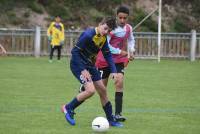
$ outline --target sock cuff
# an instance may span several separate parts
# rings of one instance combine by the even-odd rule
[[[104,108],[109,107],[111,104],[111,102],[109,101],[102,107]]]
[[[123,92],[115,92],[115,96],[119,96],[122,97],[123,96]]]
[[[66,107],[73,110],[77,107],[83,102],[79,101],[78,101],[77,97],[74,97],[70,103],[68,103]]]

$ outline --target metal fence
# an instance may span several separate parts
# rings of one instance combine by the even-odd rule
[[[46,29],[41,29],[38,27],[35,29],[16,29],[12,30],[4,29],[0,29],[0,43],[6,50],[8,55],[27,56],[25,55],[38,56],[43,56],[49,54],[49,46],[46,33]],[[194,54],[195,58],[200,58],[200,33],[193,32],[189,33],[162,33],[161,38],[161,43],[160,58],[190,58],[192,51],[192,45],[194,48]],[[134,33],[136,44],[135,49],[136,47],[136,58],[157,58],[158,51],[157,42],[157,33],[143,32]],[[82,31],[65,31],[65,42],[62,51],[62,56],[70,56],[70,52],[76,41],[81,32]]]

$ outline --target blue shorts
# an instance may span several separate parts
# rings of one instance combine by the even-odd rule
[[[91,76],[92,81],[96,81],[101,80],[101,78],[100,73],[94,65],[90,65],[84,64],[84,66],[83,66],[80,68],[80,67],[73,63],[73,60],[71,60],[70,64],[70,68],[74,76],[78,79],[81,84],[83,84],[87,82],[87,81],[82,80],[84,79],[80,79],[82,78],[81,73],[81,71],[83,71],[81,68],[85,68],[84,69],[88,70]]]

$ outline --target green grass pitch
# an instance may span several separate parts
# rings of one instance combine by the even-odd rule
[[[48,58],[46,57],[41,58],[23,57],[0,57],[0,134],[94,134],[91,128],[91,121],[97,116],[105,116],[100,104],[98,95],[96,94],[77,109],[75,117],[77,124],[76,126],[70,126],[66,121],[63,114],[60,110],[61,105],[68,102],[77,94],[79,85],[78,82],[71,73],[69,67],[69,61],[64,57],[61,64],[55,60],[53,63],[48,63]],[[125,80],[124,103],[123,113],[127,118],[123,128],[110,128],[107,134],[200,134],[200,61],[191,62],[187,60],[163,60],[159,63],[155,60],[135,60],[134,62],[130,63],[125,73]],[[114,90],[113,83],[111,80],[108,87],[109,97],[114,107]]]

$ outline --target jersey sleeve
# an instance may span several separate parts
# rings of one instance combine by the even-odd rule
[[[120,54],[121,53],[121,49],[113,47],[110,43],[109,43],[111,38],[108,34],[107,36],[107,42],[111,53],[114,54]]]
[[[52,22],[48,28],[47,31],[47,36],[51,36],[52,34],[52,28],[54,24],[54,22]]]
[[[130,25],[130,34],[128,38],[128,49],[132,52],[136,51],[135,50],[135,39],[133,35],[132,27]]]
[[[65,33],[64,26],[61,22],[62,31],[61,32],[61,41],[64,41],[65,37]]]

